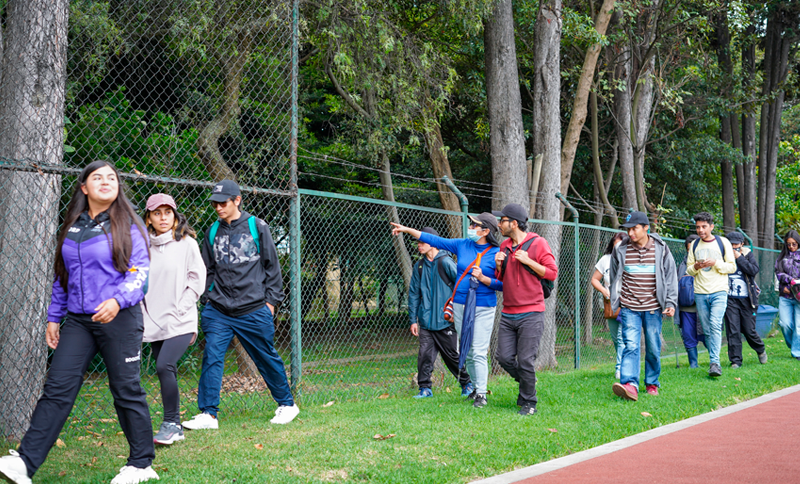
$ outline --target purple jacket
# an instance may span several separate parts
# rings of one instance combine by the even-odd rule
[[[68,311],[77,314],[94,314],[97,306],[106,299],[115,298],[121,309],[129,308],[137,304],[143,299],[149,271],[148,240],[143,238],[136,224],[131,225],[132,250],[127,272],[123,274],[114,269],[111,251],[110,219],[106,212],[101,213],[93,221],[85,211],[69,230],[62,247],[62,256],[69,276],[67,291],[64,290],[58,277],[53,284],[51,301],[48,311],[48,322],[61,322]]]
[[[781,297],[792,299],[791,292],[786,293],[786,290],[790,288],[792,280],[796,279],[800,279],[800,249],[794,252],[790,252],[782,259],[777,260],[775,264],[775,273],[779,283],[779,293]]]

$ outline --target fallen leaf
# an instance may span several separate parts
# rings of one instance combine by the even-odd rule
[[[62,439],[58,438],[56,442],[56,446],[61,448],[66,447],[66,446]]]
[[[124,432],[120,431],[115,435],[121,436],[119,435],[124,435]]]
[[[396,436],[396,434],[389,434],[385,435],[377,434],[373,437],[376,440],[386,440],[392,438]]]
[[[263,444],[255,444],[254,447],[259,450],[263,450],[264,447]]]
[[[451,391],[450,387],[446,387],[445,391],[448,393],[451,393]]]
[[[91,463],[94,464],[97,462],[98,458],[95,456],[93,457],[92,458]]]
[[[385,394],[382,394],[377,398],[381,399],[385,399],[389,398],[390,395],[387,393],[383,393]]]
[[[95,444],[99,447],[103,446],[105,444],[101,441],[99,441]]]
[[[641,412],[641,415],[645,417],[651,417],[652,415],[650,413],[646,412]]]
[[[127,457],[123,455],[118,455],[115,457],[119,458],[123,458],[123,459]]]
[[[113,423],[117,420],[113,419],[107,418],[102,418],[101,417],[100,422],[107,423]]]
[[[553,428],[549,428],[548,430],[553,433],[557,433],[558,432],[557,429]]]
[[[733,378],[738,381],[741,381],[741,379],[742,378],[738,377]]]
[[[67,475],[66,471],[62,471],[60,472],[59,472],[58,476],[61,477],[63,477]]]
[[[322,405],[322,407],[328,407],[332,406],[335,402],[334,401],[330,401]]]

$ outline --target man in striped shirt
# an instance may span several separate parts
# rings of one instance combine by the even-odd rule
[[[613,252],[609,271],[611,304],[614,310],[621,307],[620,314],[622,329],[623,349],[619,383],[614,383],[612,390],[616,395],[629,400],[638,401],[640,373],[640,340],[643,327],[645,332],[645,377],[646,391],[649,395],[658,396],[659,379],[661,368],[660,362],[662,315],[673,318],[677,305],[678,283],[675,262],[668,247],[657,234],[649,234],[649,220],[643,212],[631,212],[624,225],[630,238],[630,244],[621,243]]]

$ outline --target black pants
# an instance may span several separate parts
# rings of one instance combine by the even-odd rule
[[[760,354],[766,350],[763,342],[756,331],[756,309],[751,306],[748,299],[732,298],[729,297],[727,307],[724,318],[724,322],[728,345],[728,354],[730,362],[741,365],[742,363],[742,344],[741,337],[743,334],[751,348]]]
[[[94,356],[99,351],[106,365],[109,383],[120,425],[128,441],[130,452],[127,465],[143,469],[150,465],[155,456],[151,421],[145,392],[140,385],[140,368],[143,321],[140,306],[136,306],[120,311],[116,318],[107,324],[91,321],[91,315],[69,313],[62,326],[59,343],[54,353],[43,391],[32,416],[30,426],[20,445],[19,452],[31,478],[41,465],[54,444],[72,408],[83,382],[84,375]]]
[[[538,352],[540,340],[543,334],[544,312],[534,312],[521,319],[511,320],[505,314],[501,315],[498,332],[497,355],[498,362],[519,384],[519,393],[517,404],[521,406],[526,403],[537,404],[536,387],[535,362]]]
[[[189,333],[161,341],[151,342],[153,357],[156,361],[156,370],[160,382],[162,399],[164,411],[164,422],[180,424],[180,402],[179,389],[177,381],[177,362],[190,345],[194,337],[194,333]]]
[[[420,328],[419,332],[418,379],[419,388],[431,388],[431,376],[437,355],[441,354],[443,360],[448,369],[458,380],[462,388],[471,382],[470,378],[466,370],[459,373],[458,364],[458,337],[454,327],[450,327],[437,331],[430,331]]]

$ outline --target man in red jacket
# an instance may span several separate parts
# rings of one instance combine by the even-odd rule
[[[519,204],[508,204],[500,211],[491,212],[500,219],[499,229],[508,239],[503,242],[496,257],[496,279],[503,281],[503,307],[498,334],[497,361],[519,384],[519,393],[517,403],[521,408],[519,414],[525,416],[535,414],[537,401],[535,385],[536,379],[534,366],[544,326],[545,297],[542,280],[555,281],[558,270],[548,242],[534,233],[527,233],[527,210]]]

